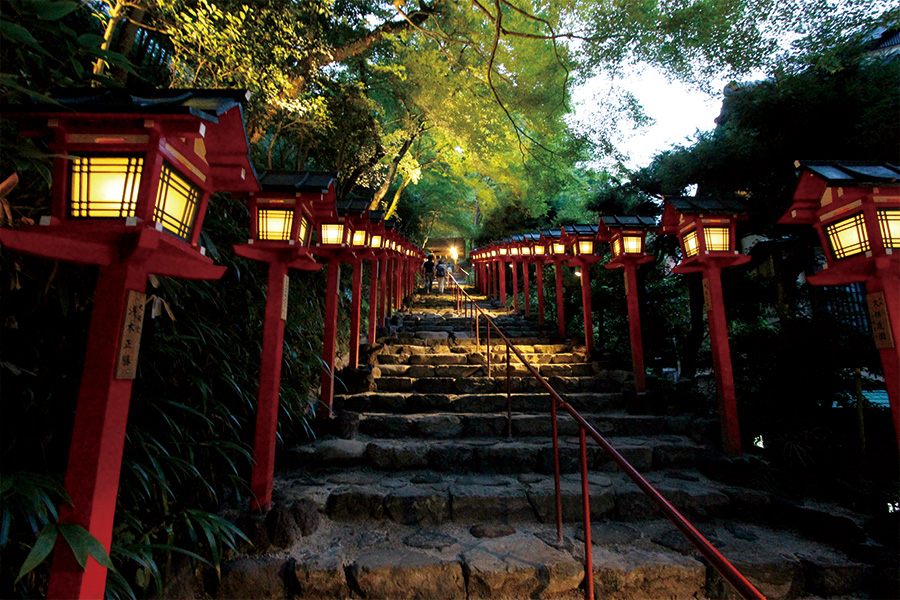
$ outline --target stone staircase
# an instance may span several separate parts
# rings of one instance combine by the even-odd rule
[[[274,509],[264,517],[245,517],[242,526],[255,545],[225,565],[219,585],[205,591],[217,598],[515,599],[519,598],[584,598],[584,554],[577,424],[567,415],[560,415],[560,458],[564,537],[557,542],[548,397],[513,356],[509,420],[504,346],[493,345],[489,374],[484,339],[477,346],[468,321],[455,314],[451,295],[417,297],[382,343],[368,349],[371,372],[355,390],[335,397],[337,432],[283,453],[276,477]],[[730,485],[709,476],[730,467],[712,446],[718,423],[672,412],[659,397],[637,403],[628,391],[631,374],[589,360],[582,347],[560,340],[521,317],[495,314],[496,321],[543,376],[730,560],[770,599],[804,597],[896,597],[896,555],[871,540],[858,517],[831,506],[789,504],[761,491]],[[615,599],[733,598],[737,595],[599,448],[588,441],[595,597]],[[651,415],[635,409],[652,406]]]

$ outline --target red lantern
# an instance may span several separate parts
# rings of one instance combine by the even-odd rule
[[[895,431],[900,445],[900,182],[900,169],[895,163],[835,161],[801,161],[796,164],[801,173],[790,209],[778,220],[780,224],[812,224],[818,232],[827,261],[827,267],[807,280],[814,285],[843,285],[862,282],[866,286],[870,320],[882,363]]]
[[[712,350],[722,431],[723,449],[728,455],[737,456],[742,454],[728,333],[720,277],[721,269],[746,263],[751,259],[736,250],[735,222],[744,217],[745,209],[740,202],[701,198],[667,198],[661,224],[661,233],[678,235],[682,253],[682,262],[672,271],[681,274],[699,272],[703,274],[704,297]]]

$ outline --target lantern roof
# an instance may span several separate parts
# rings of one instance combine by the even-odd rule
[[[716,215],[745,216],[749,211],[743,203],[735,199],[727,198],[697,197],[685,197],[673,196],[665,198],[665,206],[660,225],[661,234],[676,234],[682,215]]]
[[[217,124],[219,117],[233,108],[244,104],[250,97],[249,91],[241,89],[168,89],[148,90],[138,95],[125,89],[99,88],[72,88],[58,90],[51,93],[53,103],[38,100],[3,106],[4,112],[9,112],[67,116],[71,116],[75,113],[134,114],[188,114]]]
[[[523,234],[516,234],[510,237],[513,243],[520,243],[526,240]]]
[[[525,241],[526,240],[530,242],[536,242],[540,240],[540,234],[538,233],[528,233],[524,234]]]
[[[881,161],[866,161],[819,160],[815,161],[797,161],[795,165],[799,171],[799,180],[793,196],[793,203],[786,212],[777,222],[781,224],[812,224],[818,221],[816,214],[823,204],[832,200],[823,200],[828,188],[858,188],[866,189],[878,187],[882,189],[887,188],[894,190],[900,188],[900,166],[894,163]],[[856,194],[846,194],[844,198],[850,198]]]
[[[335,174],[327,172],[293,171],[262,171],[257,175],[260,185],[264,191],[281,192],[334,194],[334,186]]]
[[[564,232],[569,235],[584,236],[595,236],[598,231],[598,226],[594,225],[587,225],[575,224],[573,225],[564,225],[563,228]]]
[[[337,205],[338,214],[342,216],[359,216],[365,214],[368,209],[369,201],[364,199],[348,199]]]
[[[242,106],[250,98],[247,90],[219,89],[183,89],[149,90],[137,96],[125,89],[73,88],[57,91],[52,96],[52,101],[35,100],[2,106],[3,115],[33,121],[38,118],[91,123],[100,122],[105,126],[110,122],[129,128],[144,127],[148,116],[170,137],[201,137],[205,140],[206,160],[211,169],[213,191],[252,192],[259,190],[259,184],[249,156],[249,146],[243,121]],[[46,132],[46,122],[35,129]],[[27,133],[33,136],[34,130]]]
[[[561,229],[542,229],[541,232],[541,236],[545,238],[560,238],[562,234]]]
[[[658,226],[656,218],[643,216],[601,215],[600,219],[603,225],[608,228],[631,228],[652,229]]]
[[[796,161],[795,166],[801,172],[808,171],[826,182],[831,186],[856,187],[872,187],[887,183],[897,184],[900,180],[900,165],[891,162],[873,161],[855,161],[822,160],[818,161]]]
[[[385,211],[381,210],[376,210],[374,211],[370,210],[369,213],[370,220],[375,223],[382,221],[384,217]]]

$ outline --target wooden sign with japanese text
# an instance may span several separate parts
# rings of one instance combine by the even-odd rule
[[[129,290],[127,299],[122,331],[120,338],[120,345],[115,374],[115,379],[134,379],[136,375],[136,370],[146,302],[146,294],[133,290]]]
[[[894,348],[895,346],[891,330],[884,292],[878,291],[867,294],[867,299],[871,324],[875,341],[876,347],[880,349]]]

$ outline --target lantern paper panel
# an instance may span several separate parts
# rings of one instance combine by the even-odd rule
[[[642,246],[643,236],[639,235],[623,235],[621,239],[624,246],[624,252],[627,254],[638,254],[642,253]]]
[[[286,241],[290,240],[291,230],[293,222],[293,209],[258,208],[257,215],[257,226],[258,236],[260,240],[271,241]]]
[[[707,226],[703,227],[705,247],[707,252],[727,252],[731,250],[730,243],[730,228],[726,227],[714,227]]]
[[[698,236],[696,230],[693,230],[684,235],[683,240],[685,253],[687,257],[693,257],[699,255],[699,249]]]
[[[199,189],[192,185],[183,177],[166,164],[164,164],[161,172],[157,197],[154,214],[154,220],[162,224],[164,229],[184,240],[189,240],[192,232],[200,197]]]
[[[135,216],[144,158],[135,156],[82,156],[73,158],[70,162],[70,214],[74,217],[109,218],[122,218]]]
[[[327,245],[339,245],[343,244],[344,230],[344,225],[340,223],[323,223],[320,227],[320,244]]]
[[[825,227],[826,235],[834,254],[834,258],[838,260],[869,251],[870,246],[865,226],[865,218],[861,212],[850,217],[829,225]]]
[[[896,209],[882,209],[877,211],[877,216],[883,242],[885,248],[900,248],[900,210]]]

